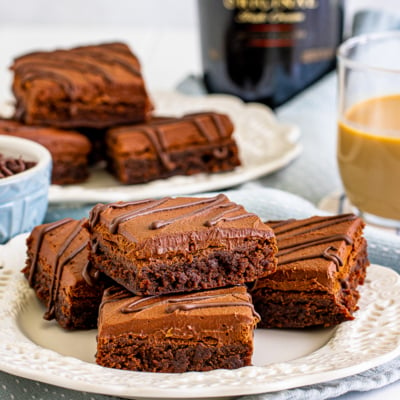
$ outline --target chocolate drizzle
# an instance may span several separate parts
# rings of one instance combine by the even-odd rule
[[[213,139],[209,134],[203,122],[198,118],[204,116],[210,117],[212,121],[215,128],[218,136],[221,141],[225,136],[226,130],[221,120],[221,115],[213,112],[209,112],[207,113],[199,113],[189,114],[184,117],[186,120],[190,120],[192,117],[192,122],[196,127],[201,135],[206,139],[208,143],[212,143]],[[213,150],[213,154],[215,158],[221,159],[226,158],[228,154],[228,149],[225,147],[217,149],[219,148]]]
[[[101,212],[108,206],[104,205],[106,204],[98,203],[91,209],[89,215],[88,226],[91,228],[95,227],[94,226],[98,221],[100,217]]]
[[[115,74],[104,66],[117,65],[133,76],[137,77],[141,75],[139,64],[136,57],[130,52],[128,47],[121,43],[111,43],[106,45],[96,46],[88,46],[80,47],[69,50],[59,50],[51,52],[41,52],[31,53],[15,59],[13,67],[14,71],[22,76],[21,84],[38,79],[47,79],[56,82],[70,98],[77,98],[77,93],[74,82],[69,73],[74,72],[99,77],[106,83],[111,83],[115,81]]]
[[[117,286],[111,286],[104,291],[102,300],[100,306],[100,310],[103,308],[105,304],[120,300],[131,297],[133,295],[125,289],[121,287]]]
[[[276,231],[281,227],[289,224],[296,221],[296,219],[295,219],[291,218],[293,219],[284,220],[268,221],[267,224]]]
[[[218,136],[221,140],[224,136],[225,130],[219,115],[213,112],[208,112],[204,113],[198,113],[188,114],[184,116],[184,121],[189,121],[195,125],[198,131],[209,143],[213,141],[212,137],[209,133],[204,123],[200,118],[205,117],[211,118],[211,122],[212,121]]]
[[[178,311],[189,311],[198,309],[224,307],[236,307],[241,306],[250,307],[254,316],[259,317],[252,304],[250,295],[246,293],[248,301],[245,301],[236,294],[231,295],[238,301],[204,302],[202,301],[217,299],[221,297],[227,297],[230,293],[224,293],[222,294],[211,294],[196,296],[184,295],[181,297],[167,298],[169,297],[159,295],[146,297],[139,297],[135,298],[127,304],[121,307],[119,311],[124,314],[137,313],[150,309],[155,306],[166,305],[164,312],[168,314]],[[107,303],[128,298],[132,295],[124,289],[114,289],[114,292],[105,296],[101,306]]]
[[[253,304],[249,302],[238,301],[236,302],[227,302],[205,303],[187,303],[171,304],[166,307],[165,312],[169,314],[179,310],[180,311],[189,311],[199,309],[209,308],[228,307],[234,307],[243,306],[250,307],[254,315],[258,316],[254,308]]]
[[[279,228],[274,227],[274,231],[276,235],[280,235],[280,240],[287,238],[283,234],[299,229],[300,227],[303,228],[314,225],[316,226],[305,229],[293,235],[293,234],[288,235],[287,237],[291,237],[295,236],[300,235],[324,228],[344,222],[355,220],[357,217],[353,214],[344,214],[328,217],[324,217],[324,219],[316,221],[312,220],[306,223],[301,223],[301,221],[299,225],[296,224],[297,220],[288,220],[287,224],[283,224],[283,220]],[[291,226],[281,229],[282,228],[289,224],[290,222]]]
[[[57,299],[59,286],[64,266],[70,262],[75,257],[88,246],[88,239],[75,248],[66,256],[65,255],[66,251],[72,242],[78,235],[81,231],[84,220],[77,220],[72,230],[60,247],[58,248],[55,259],[49,290],[49,297],[47,305],[47,310],[44,315],[44,318],[48,320],[54,318],[54,306]],[[37,269],[38,259],[43,242],[44,236],[55,229],[75,221],[70,218],[66,218],[49,224],[42,225],[38,229],[36,243],[32,250],[33,256],[30,265],[28,279],[30,285],[34,287],[34,277]],[[61,260],[61,256],[65,256],[62,261]]]
[[[126,222],[131,219],[137,217],[144,216],[156,212],[165,211],[167,208],[163,208],[155,210],[155,208],[167,202],[170,198],[168,197],[163,199],[157,200],[147,200],[137,204],[145,204],[141,208],[125,212],[112,220],[109,227],[111,233],[116,233],[118,230],[120,224]]]
[[[183,208],[200,205],[204,206],[185,214],[182,214],[176,217],[170,219],[164,220],[158,220],[151,223],[149,228],[154,230],[159,229],[174,222],[178,221],[182,219],[202,214],[209,211],[214,208],[219,207],[229,207],[232,203],[224,204],[220,204],[227,200],[227,197],[224,195],[219,195],[215,197],[199,200],[195,202],[189,202],[176,206],[166,207],[155,211],[170,211],[174,209]],[[204,225],[206,226],[207,221]]]
[[[210,144],[214,141],[213,137],[202,120],[202,118],[207,118],[211,120],[213,124],[218,137],[220,139],[228,138],[230,133],[225,127],[222,121],[222,115],[212,112],[206,112],[202,113],[188,114],[179,119],[175,118],[165,119],[167,118],[152,121],[146,125],[133,126],[129,129],[133,132],[139,132],[144,135],[151,144],[158,158],[165,169],[171,171],[176,168],[176,164],[172,161],[167,144],[165,140],[166,136],[164,129],[172,124],[185,122],[193,125],[201,136]],[[214,149],[213,153],[216,158],[223,159],[228,155],[228,149],[225,147]],[[119,128],[113,131],[117,135],[127,132],[127,128]]]
[[[37,269],[37,265],[38,257],[42,244],[43,240],[45,234],[74,220],[70,218],[66,218],[61,220],[49,224],[43,225],[38,229],[37,239],[36,244],[32,250],[33,256],[30,264],[29,271],[28,282],[32,287],[34,283],[33,279]]]
[[[74,71],[87,74],[91,74],[99,76],[107,82],[110,83],[114,81],[112,75],[99,66],[99,63],[93,59],[80,57],[78,62],[78,57],[71,55],[66,52],[55,52],[53,53],[44,54],[43,57],[39,56],[35,56],[34,60],[22,62],[17,69],[20,74],[25,75],[32,71],[40,71],[45,70],[58,71],[66,77],[69,71]]]
[[[317,239],[313,239],[305,240],[300,243],[288,244],[279,246],[279,251],[276,256],[282,256],[307,247],[312,246],[316,246],[322,244],[344,240],[348,245],[354,244],[352,240],[348,235],[338,234],[336,235],[332,235]],[[278,237],[279,239],[279,234]]]
[[[163,165],[168,171],[172,171],[175,167],[175,165],[170,159],[170,157],[166,150],[166,148],[163,137],[163,132],[159,128],[154,126],[153,127],[149,127],[143,126],[145,127],[137,128],[136,130],[144,134],[148,139],[151,143],[159,159]]]
[[[217,222],[226,221],[232,221],[236,220],[253,216],[257,216],[253,213],[245,213],[238,215],[229,217],[225,215],[243,209],[243,207],[239,205],[237,205],[227,210],[222,212],[217,216],[211,219],[206,221],[204,224],[205,226],[210,227],[214,226],[219,223]],[[231,206],[234,204],[232,203],[226,206]]]
[[[24,85],[28,82],[33,80],[42,79],[53,81],[59,85],[70,98],[74,99],[76,96],[76,91],[74,86],[71,80],[61,72],[47,70],[37,70],[33,69],[28,72],[24,74],[23,78],[21,80],[21,84]]]
[[[82,270],[82,276],[86,283],[91,287],[95,287],[100,277],[100,271],[95,269],[93,273],[92,270],[92,264],[89,259]]]
[[[285,243],[285,241],[296,237],[302,237],[308,233],[323,229],[338,224],[355,220],[357,217],[353,214],[345,214],[337,216],[325,217],[322,219],[312,219],[305,223],[301,221],[294,220],[280,221],[272,221],[266,223],[273,228],[278,241],[279,252],[277,254],[279,265],[289,264],[295,262],[318,258],[323,258],[333,262],[337,268],[343,265],[343,261],[335,252],[339,251],[335,246],[330,245],[321,251],[312,252],[308,254],[297,254],[298,251],[306,248],[310,248],[324,244],[330,244],[334,242],[343,241],[348,245],[353,245],[353,241],[350,236],[343,234],[328,234],[324,236],[319,235],[318,237],[309,239],[302,239],[293,243]]]
[[[58,290],[63,270],[63,267],[85,248],[87,247],[88,241],[83,242],[80,246],[73,250],[68,256],[64,258],[62,262],[60,260],[72,242],[78,235],[81,231],[82,227],[82,221],[77,220],[75,225],[71,232],[65,239],[64,243],[60,247],[56,255],[56,260],[55,260],[51,283],[49,291],[49,298],[47,306],[47,310],[44,316],[45,319],[50,320],[54,318],[55,314],[55,303],[57,299],[58,294]]]
[[[230,216],[228,215],[244,209],[243,207],[229,201],[225,195],[221,194],[214,197],[190,200],[179,204],[162,207],[161,206],[172,199],[169,197],[157,200],[150,199],[123,203],[98,204],[91,210],[88,225],[92,230],[94,226],[99,220],[100,214],[107,208],[126,208],[130,206],[141,206],[132,210],[127,210],[114,218],[109,223],[108,228],[112,234],[117,233],[120,225],[134,218],[164,212],[169,212],[175,210],[194,207],[200,207],[193,210],[165,220],[155,220],[149,224],[149,229],[153,230],[157,230],[183,219],[204,214],[214,209],[220,208],[222,211],[217,215],[210,219],[205,221],[203,225],[206,227],[211,227],[216,225],[222,221],[232,221],[255,216],[255,214],[244,212],[240,214]]]
[[[87,47],[77,48],[75,52],[80,52],[93,58],[100,61],[105,64],[113,65],[117,64],[133,75],[140,76],[141,72],[139,68],[132,64],[132,57],[138,65],[137,58],[133,56],[125,45],[122,45],[120,49],[114,45],[110,44],[106,46],[102,46],[102,49],[94,47]],[[104,52],[104,48],[108,50],[108,53]],[[122,55],[123,57],[118,57],[118,55]],[[131,59],[128,62],[127,58]]]
[[[328,253],[331,251],[335,251],[335,253],[338,249],[337,248],[333,246],[329,246],[328,248],[324,250],[323,255],[324,258],[332,261],[338,266],[336,267],[343,266],[343,262],[339,256],[337,254],[333,253]]]
[[[124,208],[134,205],[150,204],[155,201],[150,199],[141,200],[128,202],[118,202],[106,204],[99,203],[94,206],[91,210],[89,214],[89,218],[88,223],[89,228],[92,229],[99,220],[100,219],[100,215],[105,209],[109,208],[113,208],[117,209]],[[119,217],[117,217],[110,223],[110,229],[114,230],[118,228],[119,221]],[[123,216],[127,216],[124,213]],[[130,219],[129,216],[126,218]],[[116,227],[113,225],[116,224]]]

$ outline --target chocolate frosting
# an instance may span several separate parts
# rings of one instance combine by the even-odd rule
[[[70,218],[66,218],[61,220],[52,223],[40,225],[40,226],[36,228],[37,232],[37,237],[36,244],[32,251],[33,257],[30,263],[29,270],[28,280],[30,285],[33,286],[34,282],[34,278],[37,268],[37,263],[43,240],[45,234],[61,226],[74,221]]]
[[[333,261],[338,266],[343,266],[343,261],[337,256],[329,253],[330,250],[337,251],[337,248],[333,246],[329,246],[321,252],[319,252],[312,254],[307,254],[303,255],[299,254],[298,250],[304,249],[322,244],[335,242],[338,241],[345,241],[348,245],[352,245],[353,243],[352,239],[347,235],[333,234],[335,235],[329,235],[325,237],[306,240],[299,243],[285,244],[279,247],[279,251],[277,255],[279,257],[290,254],[296,253],[296,256],[286,259],[288,258],[283,259],[280,263],[281,265],[303,260],[322,257],[329,260]]]
[[[358,218],[353,214],[343,214],[335,216],[326,217],[316,220],[311,219],[307,220],[302,220],[298,221],[291,219],[283,223],[285,221],[278,221],[279,227],[274,226],[274,222],[267,222],[272,228],[273,226],[274,231],[277,236],[279,235],[280,239],[285,239],[285,234],[292,232],[287,236],[292,237],[312,232],[316,230],[322,229],[326,228],[330,226],[339,224],[342,222],[352,221]],[[293,231],[298,231],[294,234]]]
[[[50,80],[57,84],[62,88],[69,98],[74,99],[79,98],[80,93],[76,84],[76,73],[82,74],[82,79],[88,75],[99,77],[106,83],[113,83],[117,82],[116,75],[110,67],[118,66],[120,70],[124,70],[127,76],[131,75],[135,79],[141,75],[139,63],[136,57],[132,54],[127,46],[121,43],[111,43],[98,46],[85,46],[79,47],[69,50],[58,50],[50,52],[36,52],[24,55],[15,59],[11,69],[21,77],[22,86],[28,82],[41,79]]]
[[[99,322],[100,335],[114,334],[132,332],[144,336],[150,335],[155,336],[164,335],[163,331],[168,331],[167,338],[176,336],[183,337],[205,335],[208,330],[216,330],[211,335],[215,337],[226,337],[224,330],[229,328],[230,324],[235,325],[241,320],[247,324],[251,321],[255,324],[260,320],[259,316],[255,311],[251,299],[245,287],[241,286],[184,294],[143,297],[133,295],[125,289],[118,287],[114,287],[105,291],[100,309]],[[231,332],[233,336],[241,332]],[[226,328],[220,328],[224,323]]]
[[[180,297],[156,296],[140,297],[135,298],[129,303],[120,308],[120,312],[124,314],[133,313],[138,313],[142,311],[147,310],[157,305],[165,304],[166,306],[164,310],[167,314],[173,313],[176,311],[188,311],[205,308],[216,307],[224,307],[243,306],[252,308],[253,315],[259,318],[259,316],[255,311],[250,295],[248,295],[248,299],[244,303],[243,298],[239,298],[235,295],[233,295],[234,301],[227,302],[225,301],[213,301],[220,298],[226,298],[226,294],[222,293],[216,293],[210,292],[206,295],[201,295],[199,291],[199,294],[195,296],[191,296],[183,295]],[[125,297],[120,293],[112,299],[118,300],[129,297],[129,294]],[[211,302],[204,302],[204,300],[214,300]]]
[[[67,159],[72,157],[76,158],[80,156],[85,157],[88,155],[91,149],[91,144],[88,138],[84,135],[76,131],[63,130],[51,127],[35,126],[26,125],[10,119],[0,119],[0,134],[20,137],[31,140],[41,144],[49,150],[52,156],[53,160]]]
[[[225,195],[221,194],[210,198],[168,198],[123,203],[99,204],[95,206],[90,214],[88,225],[93,232],[101,230],[108,239],[113,241],[110,235],[120,234],[134,244],[136,254],[139,259],[142,251],[148,255],[155,251],[157,255],[175,249],[184,250],[190,246],[192,251],[200,246],[221,245],[221,238],[227,239],[223,246],[229,246],[230,240],[232,246],[236,245],[235,240],[241,240],[245,237],[260,238],[267,240],[274,241],[273,231],[261,221],[255,214],[247,212],[243,207],[231,202]],[[93,235],[93,244],[96,240],[96,235]]]
[[[72,252],[61,261],[61,256],[65,255],[66,250],[70,246],[72,242],[82,229],[82,221],[76,221],[72,230],[58,250],[54,267],[53,272],[49,293],[49,300],[47,306],[47,310],[44,316],[44,318],[49,320],[54,318],[55,314],[54,306],[58,295],[58,290],[64,266],[74,257],[87,246],[88,242],[82,243],[79,247],[72,250]]]
[[[346,274],[348,260],[353,251],[357,251],[362,242],[362,231],[364,224],[361,219],[353,214],[343,214],[329,217],[313,217],[302,220],[268,221],[267,224],[272,227],[276,236],[279,250],[277,254],[278,262],[278,268],[276,272],[267,277],[262,279],[254,285],[255,289],[266,286],[276,289],[289,290],[306,290],[317,289],[324,290],[328,288],[334,289],[337,284],[337,277]]]
[[[308,234],[317,230],[322,230],[341,223],[355,220],[357,217],[353,214],[345,214],[331,217],[327,217],[321,220],[313,220],[301,221],[300,225],[296,220],[292,219],[285,221],[270,222],[268,223],[273,229],[279,243],[279,250],[277,256],[281,258],[278,263],[282,265],[298,261],[308,260],[314,258],[318,258],[322,257],[334,262],[338,267],[343,265],[343,262],[338,255],[329,252],[338,250],[333,246],[327,246],[322,252],[308,253],[302,254],[299,250],[312,248],[321,244],[330,243],[338,241],[343,241],[349,245],[353,245],[353,241],[347,234],[329,234],[329,232],[315,237],[307,237]],[[302,238],[293,243],[285,243],[285,239],[292,239],[300,236]],[[292,255],[288,258],[282,256]]]
[[[233,125],[227,115],[214,112],[204,112],[202,113],[190,114],[186,115],[179,119],[177,118],[153,120],[145,125],[135,125],[124,127],[115,128],[108,131],[106,139],[109,145],[117,153],[128,153],[147,154],[146,146],[150,145],[153,152],[165,168],[170,171],[175,169],[175,164],[171,161],[170,152],[181,147],[190,148],[191,145],[196,144],[211,145],[215,148],[215,143],[224,143],[232,137]],[[228,151],[226,147],[212,149],[214,157],[222,159],[226,157]]]
[[[87,236],[82,240],[74,241],[82,231],[82,227],[86,220],[74,220],[70,218],[67,218],[48,224],[41,225],[35,228],[31,235],[36,237],[35,245],[32,248],[32,257],[30,262],[28,279],[31,286],[34,286],[34,279],[37,269],[38,258],[41,253],[43,242],[45,236],[58,228],[65,226],[72,225],[66,236],[63,236],[63,241],[55,249],[55,256],[52,270],[51,271],[51,279],[49,289],[49,296],[47,304],[47,309],[44,315],[45,319],[50,320],[55,317],[55,311],[54,307],[58,296],[59,287],[65,266],[69,264],[75,257],[88,247],[89,237]]]

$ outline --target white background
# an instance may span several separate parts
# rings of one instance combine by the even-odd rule
[[[192,27],[197,23],[196,0],[55,0],[0,0],[0,26],[7,24],[80,24],[89,25],[93,24],[116,25],[128,25],[133,28],[138,27],[155,27],[159,28],[166,27],[183,28]],[[344,0],[350,15],[357,9],[362,8],[388,9],[400,13],[400,0]]]

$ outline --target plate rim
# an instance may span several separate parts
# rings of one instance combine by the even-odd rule
[[[177,386],[153,388],[146,387],[130,382],[124,386],[107,382],[104,387],[99,387],[98,383],[91,383],[84,379],[72,379],[66,375],[61,374],[59,370],[50,375],[48,370],[39,371],[17,363],[11,364],[4,361],[0,357],[0,370],[22,377],[70,389],[106,395],[112,395],[130,398],[164,398],[204,398],[224,396],[237,396],[272,392],[324,382],[345,377],[359,373],[393,359],[400,354],[400,338],[395,346],[389,351],[378,354],[373,357],[344,368],[298,375],[285,380],[280,379],[272,383],[258,382],[251,382],[243,390],[243,386],[230,387],[200,386],[191,386],[190,392],[185,391],[182,395],[182,387]],[[241,378],[248,375],[256,379],[259,372],[265,373],[267,369],[274,367],[300,365],[318,353],[329,352],[329,347],[339,330],[344,330],[351,327],[360,317],[361,309],[354,321],[348,321],[339,325],[328,342],[317,350],[303,357],[284,362],[268,364],[264,366],[250,366],[235,370],[217,370],[206,372],[190,372],[182,374],[165,374],[131,371],[112,370],[68,356],[64,356],[54,351],[39,346],[29,340],[22,331],[18,329],[18,315],[25,305],[17,302],[26,302],[30,293],[27,289],[23,296],[15,299],[16,291],[24,287],[29,289],[28,284],[18,269],[7,266],[7,260],[3,256],[10,250],[17,251],[24,242],[28,234],[22,234],[13,239],[5,245],[0,246],[0,261],[2,255],[5,268],[0,269],[0,277],[2,272],[7,271],[8,279],[4,285],[14,297],[7,299],[8,303],[16,302],[13,307],[4,307],[5,300],[0,297],[0,317],[4,323],[0,327],[0,354],[6,346],[9,352],[13,353],[13,341],[5,342],[4,326],[6,321],[14,327],[16,338],[25,341],[22,352],[34,349],[42,356],[77,365],[85,364],[90,365],[89,369],[95,373],[107,372],[114,376],[120,376],[125,378],[129,375],[130,381],[137,381],[137,377],[156,376],[162,381],[168,378],[173,379],[177,376],[181,381],[190,383],[191,379],[198,382],[214,374],[218,377],[226,378],[230,376],[234,379]],[[393,279],[396,287],[400,291],[400,275],[390,268],[377,265],[370,265],[368,275],[378,275],[382,281]],[[400,330],[400,320],[396,326]],[[136,392],[140,386],[140,393]],[[400,305],[400,298],[397,305]]]

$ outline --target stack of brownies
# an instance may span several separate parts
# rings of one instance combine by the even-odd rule
[[[27,262],[23,272],[37,296],[46,305],[45,320],[55,319],[64,329],[98,329],[96,363],[107,367],[142,371],[161,372],[205,371],[220,368],[230,369],[251,365],[255,328],[303,328],[311,326],[331,326],[354,318],[359,294],[357,288],[364,280],[368,261],[362,221],[352,214],[330,217],[314,217],[303,220],[272,221],[265,223],[257,216],[220,194],[214,197],[194,198],[190,197],[154,199],[95,205],[87,219],[77,221],[69,218],[36,227],[27,239]],[[155,115],[137,58],[124,43],[110,43],[65,50],[30,53],[15,59],[11,68],[14,72],[13,90],[16,100],[16,110],[13,119],[0,119],[0,134],[19,136],[37,141],[49,149],[53,159],[52,183],[63,184],[83,182],[89,175],[88,164],[106,158],[108,170],[123,184],[134,184],[172,176],[228,171],[240,165],[237,146],[233,137],[234,127],[228,116],[211,111],[174,117]]]
[[[214,197],[194,198],[189,197],[156,199],[95,205],[88,220],[78,221],[67,219],[36,227],[27,240],[28,256],[24,273],[37,295],[47,306],[46,319],[54,318],[64,327],[69,329],[98,327],[96,363],[107,367],[142,371],[161,372],[205,371],[218,368],[235,368],[251,365],[254,327],[260,328],[330,326],[353,319],[359,295],[358,286],[363,283],[368,263],[362,220],[351,214],[264,223],[254,214],[220,194]]]
[[[52,184],[73,184],[84,182],[89,176],[89,164],[106,160],[107,169],[123,184],[133,184],[176,175],[190,175],[203,172],[212,173],[232,170],[240,164],[237,145],[233,137],[233,126],[227,115],[211,112],[207,112],[175,118],[158,118],[153,115],[153,106],[147,91],[139,61],[126,44],[120,43],[109,43],[97,45],[77,47],[69,50],[34,52],[15,59],[11,69],[15,73],[12,88],[16,101],[15,113],[12,119],[0,119],[0,134],[18,136],[33,140],[45,146],[51,153],[53,160]]]
[[[38,296],[47,306],[45,318],[50,319],[55,317],[62,326],[69,328],[85,328],[82,316],[86,314],[88,327],[93,327],[101,293],[106,286],[99,313],[97,362],[103,366],[144,371],[181,372],[192,370],[202,371],[218,368],[236,368],[250,364],[253,350],[253,331],[259,319],[255,312],[245,285],[276,270],[276,240],[272,230],[254,214],[250,213],[221,194],[210,198],[169,198],[97,205],[92,210],[88,221],[63,220],[35,228],[28,239],[28,260],[24,272]]]

